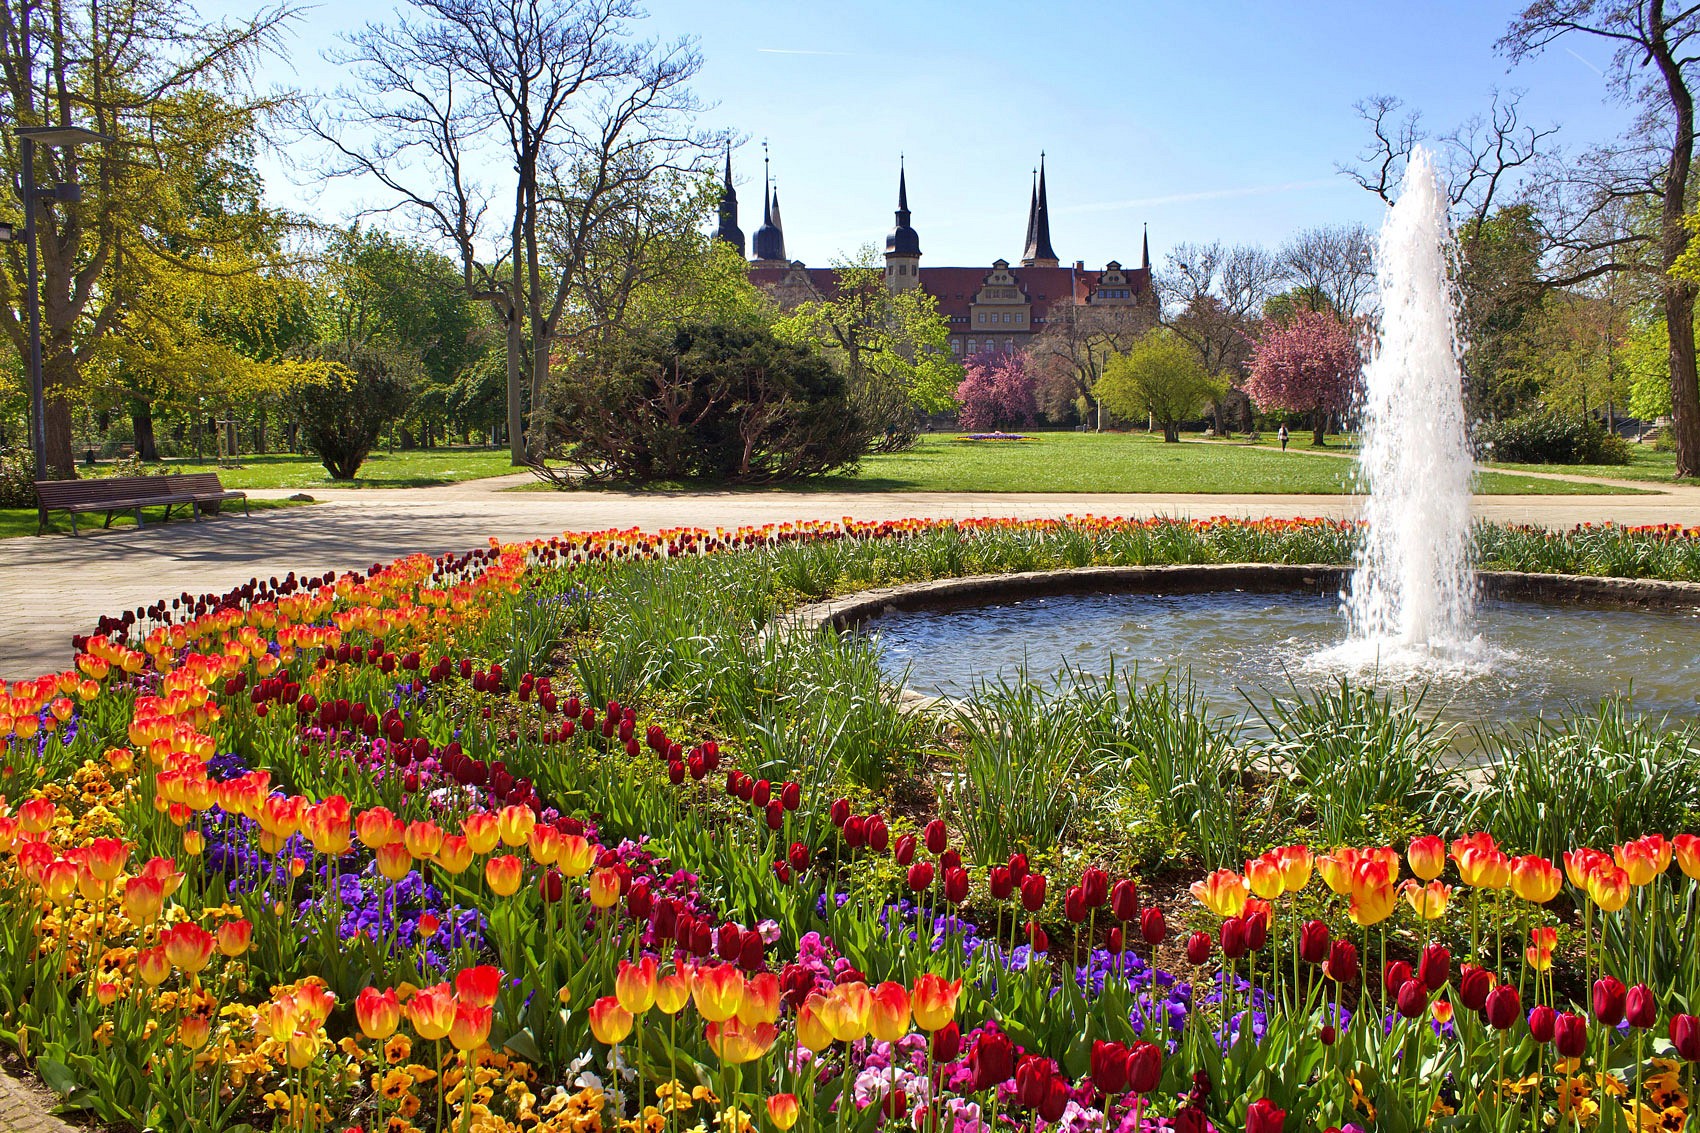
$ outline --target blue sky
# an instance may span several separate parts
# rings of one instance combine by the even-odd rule
[[[1363,146],[1366,134],[1351,105],[1366,94],[1397,94],[1440,130],[1487,106],[1493,88],[1526,88],[1523,115],[1533,123],[1558,124],[1573,149],[1621,130],[1629,112],[1608,100],[1600,71],[1610,60],[1603,44],[1579,40],[1510,71],[1492,46],[1517,8],[1514,4],[1401,0],[1249,0],[1210,4],[1124,0],[842,2],[751,0],[649,0],[646,35],[698,35],[706,63],[696,89],[713,106],[708,120],[745,138],[734,159],[746,234],[759,224],[762,139],[770,143],[790,256],[816,265],[882,236],[892,222],[899,152],[907,153],[911,207],[927,265],[976,265],[1020,257],[1032,166],[1046,150],[1055,250],[1068,260],[1137,262],[1141,225],[1149,223],[1154,257],[1181,240],[1278,243],[1300,227],[1346,220],[1379,223],[1380,203],[1334,170]],[[390,15],[393,0],[342,0],[309,9],[261,80],[315,92],[332,90],[341,76],[319,57],[344,32]],[[264,169],[274,199],[333,215],[383,200],[374,191],[313,182],[309,152],[306,167],[290,174],[269,158]],[[238,12],[250,6],[236,0],[199,0],[207,14]]]

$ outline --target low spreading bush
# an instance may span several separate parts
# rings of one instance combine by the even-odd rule
[[[37,499],[34,487],[34,468],[33,455],[27,447],[0,447],[0,508],[36,508]]]
[[[1509,463],[1592,464],[1621,465],[1631,462],[1628,443],[1597,421],[1585,417],[1538,413],[1502,421],[1483,423],[1476,428],[1475,443],[1479,453],[1486,459]]]

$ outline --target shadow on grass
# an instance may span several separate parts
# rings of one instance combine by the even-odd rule
[[[38,535],[38,513],[35,509],[0,508],[0,539]],[[84,536],[135,528],[134,517],[128,513],[115,515],[110,529],[103,527],[105,516],[101,513],[83,513],[78,516],[77,531]],[[216,523],[230,518],[243,519],[240,502],[216,515],[204,516],[195,522],[180,514],[168,522],[173,525],[207,521]],[[253,513],[311,505],[303,501],[256,499],[248,502]],[[63,512],[50,515],[48,529],[39,533],[45,535],[72,535],[72,529],[69,516]],[[149,529],[165,525],[163,507],[143,509],[144,525]]]

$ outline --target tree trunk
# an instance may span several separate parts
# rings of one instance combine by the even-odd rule
[[[159,457],[153,419],[150,404],[142,398],[130,398],[130,413],[133,429],[135,453],[143,462],[152,463],[159,461]]]
[[[1179,443],[1179,422],[1165,422],[1162,427],[1163,431],[1163,438],[1165,443]]]
[[[1697,375],[1695,339],[1693,325],[1695,299],[1692,288],[1667,278],[1664,294],[1664,309],[1668,324],[1673,433],[1676,446],[1676,476],[1681,477],[1700,476],[1700,379]]]
[[[507,321],[506,336],[507,366],[507,410],[506,421],[511,464],[518,466],[525,464],[527,455],[524,438],[524,401],[526,389],[526,376],[523,370],[522,349],[522,332],[517,313]]]
[[[1327,413],[1321,409],[1316,409],[1314,413],[1312,424],[1313,430],[1313,447],[1325,447],[1326,443],[1325,435],[1327,422]]]
[[[1681,66],[1668,39],[1663,0],[1646,0],[1650,35],[1649,54],[1660,68],[1676,118],[1670,158],[1665,171],[1661,205],[1661,265],[1663,269],[1663,304],[1667,321],[1674,439],[1676,444],[1676,476],[1683,477],[1700,476],[1700,379],[1697,375],[1693,318],[1696,291],[1691,283],[1673,278],[1668,271],[1689,245],[1690,234],[1685,218],[1694,143],[1694,103]]]

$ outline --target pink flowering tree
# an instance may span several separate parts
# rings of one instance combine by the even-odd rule
[[[1330,312],[1299,310],[1283,321],[1268,320],[1256,343],[1244,389],[1260,410],[1311,414],[1314,445],[1321,446],[1330,415],[1350,409],[1358,391],[1362,361],[1351,330]]]
[[[955,396],[959,407],[959,424],[963,430],[971,432],[1031,426],[1037,414],[1035,378],[1028,370],[1024,353],[1001,353],[975,356],[966,363],[964,379],[958,385]]]

